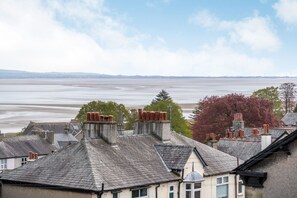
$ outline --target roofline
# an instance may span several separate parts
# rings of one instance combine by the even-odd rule
[[[64,186],[50,185],[51,184],[34,183],[21,181],[17,181],[5,179],[1,179],[0,177],[0,181],[5,184],[5,183],[9,184],[22,185],[29,187],[37,187],[51,189],[66,191],[72,191],[79,192],[83,191],[88,192],[92,192],[97,193],[102,191],[100,190],[95,190],[89,189],[77,188]],[[130,186],[119,188],[108,189],[104,189],[104,192],[115,191],[117,191],[125,189],[130,189],[143,187],[160,184],[171,182],[176,182],[180,181],[180,178],[176,178],[178,179],[164,181],[158,182],[154,182],[140,185],[136,186]]]
[[[89,189],[76,188],[63,186],[52,185],[39,183],[34,183],[19,181],[15,181],[11,180],[3,179],[0,178],[1,183],[8,184],[22,185],[28,187],[37,187],[49,189],[52,189],[64,191],[72,191],[79,192],[83,191],[88,192],[94,192],[96,193],[101,191],[97,191]]]
[[[273,143],[270,145],[265,149],[249,159],[232,171],[232,172],[235,171],[235,172],[245,170],[250,167],[256,164],[261,161],[267,157],[271,155],[276,151],[284,149],[284,146],[288,144],[297,139],[297,130],[294,131],[282,139],[278,141]]]
[[[30,157],[27,155],[23,156],[19,156],[11,157],[7,157],[1,158],[0,156],[0,159],[16,159],[17,158]],[[39,154],[38,152],[38,156],[48,156],[46,155],[53,153],[51,152],[44,154]]]

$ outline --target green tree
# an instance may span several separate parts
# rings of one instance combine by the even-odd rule
[[[282,102],[279,96],[279,94],[278,87],[270,86],[272,87],[267,87],[262,89],[256,90],[258,91],[253,92],[252,96],[258,97],[259,98],[268,100],[272,102],[273,104],[273,112],[275,116],[280,119],[281,118],[283,117],[282,110]]]
[[[160,101],[164,101],[169,100],[167,101],[172,101],[172,99],[169,95],[169,93],[162,89],[158,94],[157,94],[155,99],[153,99],[152,103],[158,102]]]
[[[167,112],[168,118],[169,120],[170,118],[170,112],[171,114],[171,122],[172,130],[182,134],[188,137],[192,137],[192,136],[189,124],[185,118],[183,116],[181,107],[178,104],[174,103],[167,92],[166,97],[163,97],[164,95],[161,98],[160,95],[165,90],[162,90],[156,97],[152,102],[151,104],[144,107],[144,110],[149,111],[162,111]]]
[[[135,121],[136,117],[132,112],[127,109],[126,108],[123,104],[118,104],[114,102],[110,101],[106,102],[100,101],[92,101],[88,103],[83,105],[79,111],[76,117],[80,122],[82,122],[86,121],[86,116],[87,112],[100,112],[100,114],[105,115],[113,115],[115,121],[118,121],[119,117],[119,112],[121,111],[122,112],[123,120],[125,124],[125,129],[133,129],[133,125]]]

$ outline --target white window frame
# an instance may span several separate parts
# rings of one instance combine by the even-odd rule
[[[242,195],[243,193],[243,180],[239,179],[238,182],[237,190],[238,194],[238,195]],[[239,186],[241,182],[241,188],[242,192],[239,192]]]
[[[202,190],[201,192],[202,188],[202,183],[200,183],[200,188],[196,188],[195,190],[195,183],[185,183],[184,188],[185,189],[184,192],[185,192],[184,197],[186,198],[186,192],[191,192],[191,198],[194,198],[195,194],[195,192],[199,191],[200,193],[200,198],[202,197]],[[186,186],[188,184],[192,185],[191,186],[191,189],[187,189]]]
[[[28,160],[28,158],[26,157],[22,157],[21,160],[22,160],[21,164],[22,166],[26,164],[27,164]]]
[[[228,191],[227,197],[229,197],[229,176],[227,175],[223,176],[221,176],[216,178],[216,191],[217,191],[217,187],[220,186],[227,185],[227,193]],[[221,179],[222,182],[220,183],[218,183],[218,179]],[[224,180],[226,177],[228,181],[226,183]],[[216,193],[216,198],[220,198],[221,197],[217,197],[217,192]]]
[[[117,194],[117,198],[120,198],[120,193],[118,192],[113,192],[112,194],[112,198],[113,198],[114,194]]]
[[[7,168],[7,159],[0,159],[0,170],[6,170]]]
[[[173,194],[173,198],[174,198],[174,185],[170,185],[168,191],[168,198],[170,198],[170,194]],[[172,186],[173,190],[170,189]]]
[[[148,198],[148,188],[142,188],[140,189],[136,189],[131,191],[131,197],[134,198]],[[147,195],[145,196],[140,196],[140,191],[144,189],[146,189],[147,194],[146,192]],[[138,191],[138,197],[133,197],[133,191]]]

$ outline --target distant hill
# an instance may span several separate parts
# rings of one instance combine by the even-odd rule
[[[95,73],[91,73],[75,72],[63,73],[65,72],[47,72],[43,73],[39,72],[31,72],[15,70],[6,70],[0,69],[0,79],[10,79],[29,78],[103,78],[112,77],[112,75],[99,74]]]

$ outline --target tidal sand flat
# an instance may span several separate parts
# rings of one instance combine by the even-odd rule
[[[75,117],[81,106],[86,103],[93,100],[114,101],[125,105],[130,108],[140,108],[151,102],[161,89],[165,89],[169,93],[173,100],[182,106],[184,115],[187,117],[192,111],[198,101],[206,96],[216,95],[220,96],[231,93],[241,93],[249,96],[254,91],[269,86],[278,86],[282,83],[287,82],[292,82],[297,83],[297,78],[191,78],[187,77],[183,78],[169,77],[164,78],[158,77],[141,77],[117,78],[76,79],[0,79],[0,130],[3,132],[15,132],[19,131],[31,121],[45,122],[60,121],[68,121]]]

